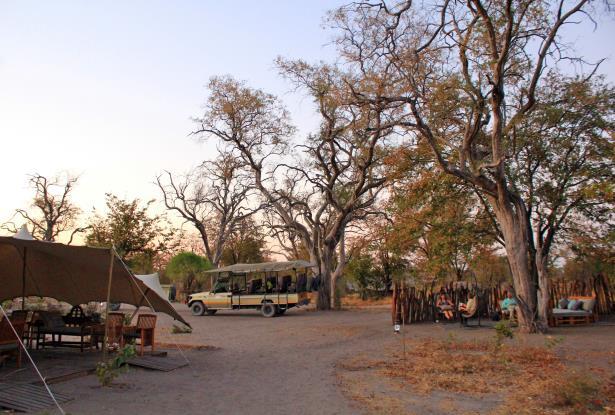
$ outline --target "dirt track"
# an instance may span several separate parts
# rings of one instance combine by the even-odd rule
[[[72,414],[104,413],[109,414],[143,413],[156,414],[240,414],[344,414],[357,413],[358,409],[350,406],[336,385],[335,362],[358,351],[378,350],[392,335],[387,312],[313,312],[302,310],[290,310],[285,316],[267,319],[254,312],[219,312],[216,316],[191,317],[185,307],[177,306],[195,329],[192,334],[169,335],[169,320],[163,319],[159,341],[168,342],[173,338],[184,344],[210,346],[214,349],[184,351],[192,365],[167,373],[132,369],[117,380],[120,386],[109,389],[98,388],[95,376],[91,376],[55,385],[58,391],[71,393],[76,399],[64,407]]]
[[[158,340],[167,343],[174,340],[187,345],[208,345],[210,349],[184,351],[192,365],[167,373],[133,369],[119,377],[114,388],[100,388],[95,377],[90,376],[54,385],[58,391],[71,394],[76,399],[65,405],[65,410],[73,414],[330,414],[370,413],[367,408],[349,400],[340,387],[340,364],[358,355],[379,358],[392,347],[400,347],[402,337],[393,334],[389,313],[385,310],[322,312],[290,310],[285,316],[267,319],[254,312],[221,312],[214,316],[192,317],[184,305],[177,307],[195,329],[192,334],[169,334],[171,321],[165,317],[161,318]],[[577,346],[598,353],[596,364],[603,362],[605,349],[615,356],[613,325],[560,329],[555,333],[564,335],[568,353],[574,354]],[[432,337],[446,338],[452,333],[460,338],[493,337],[492,329],[460,329],[458,324],[422,324],[408,327],[405,333],[406,339]],[[442,412],[430,409],[438,406],[421,397],[419,406],[411,405],[411,413],[450,413],[450,409]],[[391,392],[378,385],[371,385],[382,391],[367,399],[385,399]],[[529,342],[544,342],[543,336],[534,336]],[[472,406],[472,411],[482,412],[481,407]],[[589,344],[581,339],[589,337],[594,340]]]

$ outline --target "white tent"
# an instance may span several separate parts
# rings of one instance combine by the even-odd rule
[[[152,273],[154,274],[135,275],[136,278],[140,280],[149,288],[153,291],[157,293],[161,298],[167,299],[167,295],[161,286],[158,273]]]

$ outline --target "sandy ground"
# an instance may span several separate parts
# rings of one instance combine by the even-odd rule
[[[374,413],[373,409],[359,403],[345,387],[344,362],[359,356],[378,358],[392,348],[401,348],[404,340],[432,337],[446,338],[451,333],[460,338],[486,337],[493,336],[492,328],[460,329],[458,324],[423,324],[408,327],[402,336],[393,334],[388,311],[379,309],[332,312],[316,312],[299,309],[290,310],[285,316],[267,319],[254,312],[220,312],[215,316],[192,317],[185,306],[178,305],[178,310],[195,327],[192,334],[170,334],[171,320],[161,318],[158,340],[165,343],[176,341],[184,345],[208,345],[207,349],[197,350],[182,346],[191,366],[165,373],[132,368],[116,380],[116,386],[102,389],[93,375],[53,385],[57,391],[70,394],[76,398],[63,406],[71,414],[347,414]],[[611,323],[597,326],[559,329],[553,334],[564,338],[560,346],[573,359],[580,347],[598,365],[613,369],[615,362],[615,328]],[[451,406],[433,405],[415,398],[416,405],[409,413],[451,413]],[[372,384],[369,399],[385,399],[390,393],[385,385]],[[481,405],[468,401],[466,408],[479,413],[493,406],[495,401]],[[543,343],[542,335],[517,341]],[[431,400],[451,399],[434,395]],[[175,356],[180,355],[176,350],[169,352]]]

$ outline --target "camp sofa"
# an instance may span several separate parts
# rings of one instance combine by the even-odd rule
[[[550,318],[550,322],[552,326],[587,324],[597,321],[597,313],[594,312],[595,304],[595,297],[587,296],[572,296],[559,301],[556,308],[552,309],[552,314]],[[569,307],[572,301],[581,302],[580,308],[574,309]]]
[[[72,313],[72,309],[68,316],[68,323],[61,315],[54,313],[42,311],[36,312],[39,319],[35,327],[36,329],[36,348],[42,347],[43,349],[47,346],[58,347],[79,347],[83,353],[85,344],[86,346],[85,338],[90,336],[91,330],[85,325],[85,321],[79,321],[70,318]],[[62,341],[62,335],[74,337],[78,337],[79,341]],[[46,339],[46,335],[51,335],[51,341]]]

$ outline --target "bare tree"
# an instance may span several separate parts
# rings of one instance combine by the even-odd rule
[[[213,78],[209,85],[210,95],[204,116],[200,120],[201,127],[196,133],[208,137],[213,136],[223,141],[252,170],[255,186],[279,218],[278,229],[299,237],[321,276],[318,301],[319,309],[329,309],[335,305],[335,289],[337,280],[346,263],[343,240],[347,224],[368,214],[385,182],[379,167],[385,154],[383,142],[388,130],[381,127],[381,112],[366,105],[356,106],[336,69],[323,66],[311,66],[301,62],[280,62],[281,71],[313,97],[322,120],[319,131],[294,148],[289,146],[289,137],[295,132],[289,121],[287,112],[275,97],[230,78]]]
[[[30,209],[16,209],[14,216],[10,221],[2,225],[2,228],[11,232],[17,232],[17,226],[14,222],[16,217],[26,221],[27,225],[31,228],[33,237],[40,240],[49,241],[54,241],[61,233],[73,229],[67,244],[71,244],[75,235],[88,229],[79,227],[75,228],[76,222],[81,210],[70,202],[70,196],[78,179],[67,174],[63,178],[59,175],[51,179],[35,172],[28,180],[35,193]]]
[[[157,184],[161,191],[166,208],[177,213],[188,223],[194,226],[198,232],[202,241],[206,256],[213,266],[217,266],[223,253],[225,242],[237,225],[261,209],[261,205],[250,207],[250,196],[254,190],[243,173],[239,160],[230,153],[222,153],[218,158],[210,162],[205,162],[198,168],[193,170],[179,179],[173,177],[172,173],[168,172],[157,177]]]
[[[491,207],[502,234],[521,310],[520,325],[527,331],[545,331],[547,322],[544,313],[539,315],[538,301],[548,290],[548,281],[543,277],[534,280],[530,264],[529,241],[531,230],[526,203],[510,183],[509,157],[516,144],[515,132],[534,110],[542,79],[549,70],[556,70],[557,61],[584,63],[568,54],[570,49],[561,41],[561,29],[571,22],[588,14],[590,1],[586,0],[552,2],[523,0],[440,0],[427,7],[407,1],[391,6],[385,3],[354,3],[331,14],[333,24],[339,29],[338,43],[346,63],[372,82],[369,88],[362,86],[355,89],[356,96],[378,108],[386,105],[397,120],[392,122],[432,151],[435,166],[477,188]]]

